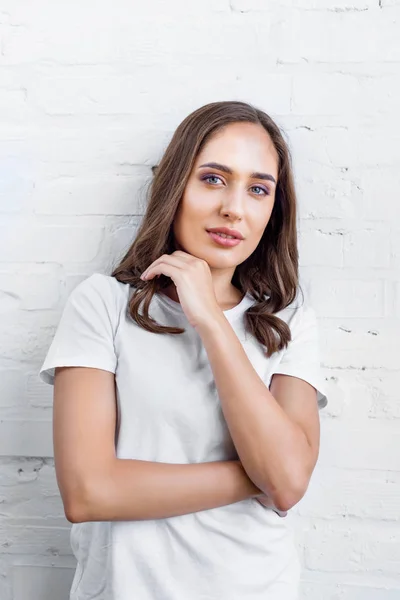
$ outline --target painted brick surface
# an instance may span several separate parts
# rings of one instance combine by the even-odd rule
[[[247,99],[270,113],[284,130],[292,151],[299,206],[299,239],[302,276],[320,321],[323,368],[329,391],[329,405],[321,414],[321,456],[305,496],[290,513],[303,566],[301,600],[394,600],[400,597],[400,399],[399,395],[400,223],[400,46],[399,35],[400,3],[396,0],[232,0],[117,2],[56,3],[44,0],[33,3],[3,0],[0,10],[0,588],[0,600],[67,600],[75,564],[69,543],[70,524],[65,518],[55,478],[51,432],[52,390],[36,376],[70,291],[85,277],[96,271],[108,272],[133,239],[143,208],[152,169],[178,123],[192,110],[212,100]],[[71,31],[80,44],[71,43]]]

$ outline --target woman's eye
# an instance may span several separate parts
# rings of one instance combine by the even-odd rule
[[[260,190],[266,195],[269,195],[268,191],[263,188],[264,187],[257,186],[253,186],[252,190],[253,189]],[[258,192],[256,192],[256,195],[263,195]]]
[[[216,179],[221,181],[221,180],[218,176],[214,175],[208,175],[203,178],[203,180],[210,182],[208,183],[213,183],[208,180],[213,179],[215,180]]]
[[[206,181],[211,184],[222,182],[221,178],[215,175],[207,175],[202,178],[203,181]],[[252,186],[252,188],[250,189],[256,190],[256,195],[269,195],[269,191],[264,188],[260,186]]]

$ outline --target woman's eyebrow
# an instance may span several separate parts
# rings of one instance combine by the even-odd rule
[[[211,162],[200,165],[198,168],[207,167],[214,168],[232,175],[233,171],[227,166],[219,163],[214,162]],[[258,172],[254,172],[249,176],[252,178],[267,180],[271,181],[276,184],[276,180],[271,174]]]

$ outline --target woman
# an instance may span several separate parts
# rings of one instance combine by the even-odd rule
[[[67,518],[72,522],[71,544],[78,562],[70,596],[72,600],[288,600],[297,598],[300,567],[293,536],[283,515],[304,496],[319,452],[319,409],[327,404],[319,363],[318,330],[314,311],[299,293],[295,193],[288,149],[277,125],[262,111],[241,101],[213,102],[196,110],[179,125],[154,175],[147,210],[133,244],[110,276],[96,273],[81,282],[70,294],[54,338],[40,372],[41,379],[54,385],[54,443],[56,474]]]

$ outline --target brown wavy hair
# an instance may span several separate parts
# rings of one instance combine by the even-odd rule
[[[121,282],[128,283],[135,288],[129,303],[129,314],[138,325],[151,332],[160,333],[180,334],[186,331],[182,328],[161,325],[149,316],[149,305],[154,294],[170,285],[171,279],[163,274],[147,282],[140,279],[141,273],[155,260],[163,254],[172,254],[176,249],[172,225],[197,155],[213,134],[226,125],[237,122],[248,122],[261,125],[268,133],[279,155],[278,176],[274,206],[268,223],[257,247],[247,259],[236,267],[231,283],[242,292],[252,294],[256,301],[244,314],[246,328],[265,348],[267,357],[287,346],[291,336],[289,326],[274,314],[289,305],[295,298],[299,288],[297,230],[296,225],[297,204],[289,149],[278,126],[266,113],[250,104],[239,101],[220,101],[204,105],[187,116],[177,128],[157,167],[153,168],[154,176],[149,188],[147,206],[135,239],[111,275]],[[143,313],[138,311],[143,303]]]

